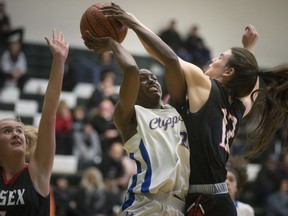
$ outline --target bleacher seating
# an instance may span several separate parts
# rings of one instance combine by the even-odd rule
[[[15,103],[9,102],[1,102],[0,100],[0,110],[5,111],[10,111],[15,109]]]
[[[15,111],[17,115],[26,117],[30,117],[34,116],[34,114],[38,112],[38,102],[34,100],[21,100],[23,99],[19,100],[15,103]]]
[[[5,103],[14,103],[19,99],[20,91],[19,89],[14,86],[6,86],[1,90],[0,97],[0,102]]]
[[[33,94],[35,95],[37,94],[44,95],[48,84],[48,79],[38,78],[31,77],[24,86],[23,93],[29,94]],[[31,74],[29,75],[31,76]]]
[[[72,109],[76,106],[77,102],[77,98],[75,94],[73,93],[75,92],[70,92],[62,91],[60,97],[60,99],[65,101],[70,109]]]
[[[15,118],[15,114],[14,111],[0,110],[0,119],[11,118],[15,119],[13,118]]]
[[[88,98],[92,95],[92,91],[93,92],[95,87],[94,84],[88,83],[77,83],[73,90],[73,91],[77,98],[89,99]]]

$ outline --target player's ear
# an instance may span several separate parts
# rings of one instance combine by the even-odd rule
[[[225,68],[223,75],[223,76],[228,77],[232,77],[235,73],[235,72],[234,68],[230,67],[231,68]]]

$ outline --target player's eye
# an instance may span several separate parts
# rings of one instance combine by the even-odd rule
[[[16,132],[20,134],[24,133],[23,132],[23,130],[19,128],[20,129],[16,129]]]
[[[12,132],[12,129],[8,128],[7,128],[2,131],[4,132],[2,133],[7,134]]]

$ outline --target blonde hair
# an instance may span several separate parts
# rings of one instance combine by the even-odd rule
[[[89,168],[88,168],[84,171],[83,176],[81,180],[80,185],[81,186],[84,188],[88,189],[89,191],[93,191],[96,189],[104,189],[104,183],[103,176],[99,169],[95,167],[91,167]],[[91,177],[93,177],[95,178],[95,182],[93,182],[91,181]]]
[[[24,128],[24,132],[26,140],[26,148],[25,157],[26,162],[29,162],[31,158],[35,151],[37,143],[38,133],[38,128],[28,125],[27,124]]]

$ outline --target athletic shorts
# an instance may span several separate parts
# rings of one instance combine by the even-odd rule
[[[188,194],[186,201],[186,216],[237,216],[237,212],[235,206],[228,193],[224,193],[226,194]]]
[[[125,201],[124,203],[120,209],[120,211],[118,215],[125,216],[179,216],[184,216],[184,211],[185,203],[179,199],[178,198],[166,195],[159,194],[155,195],[149,194],[145,195],[141,194],[132,194],[136,197],[135,198],[133,202],[129,207],[125,207]],[[125,210],[122,209],[124,208]]]

